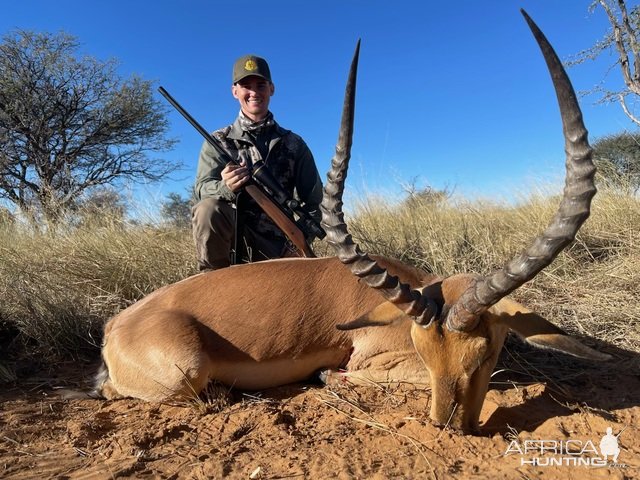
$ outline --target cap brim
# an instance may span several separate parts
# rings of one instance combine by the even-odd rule
[[[234,84],[248,77],[254,76],[262,78],[270,82],[272,81],[267,77],[261,74],[257,73],[248,73],[246,74],[241,76],[234,80]]]

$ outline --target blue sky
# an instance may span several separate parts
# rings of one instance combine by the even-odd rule
[[[303,136],[312,150],[323,179],[334,149],[347,70],[357,38],[362,38],[354,142],[348,188],[355,195],[371,192],[397,197],[403,184],[416,178],[419,186],[447,187],[466,197],[508,197],[542,183],[561,182],[564,161],[563,142],[557,105],[543,60],[518,8],[525,8],[546,34],[563,60],[590,46],[609,28],[603,11],[587,12],[591,0],[492,0],[459,2],[350,0],[298,1],[286,0],[227,2],[195,0],[112,1],[106,2],[25,0],[5,3],[0,18],[0,33],[17,28],[55,32],[63,30],[80,38],[82,52],[103,59],[118,58],[123,77],[136,73],[165,87],[209,131],[233,122],[239,107],[230,94],[231,68],[235,58],[250,52],[266,57],[270,64],[277,91],[270,106],[278,122]],[[169,181],[136,189],[137,194],[156,200],[172,190],[183,194],[192,183],[202,138],[172,109],[170,135],[180,140],[177,148],[165,156],[184,162],[186,168]],[[617,105],[595,105],[595,98],[582,98],[583,111],[591,139],[633,127]],[[569,69],[576,90],[586,90],[600,82],[615,59],[611,57]],[[620,82],[616,70],[608,75],[612,81]]]

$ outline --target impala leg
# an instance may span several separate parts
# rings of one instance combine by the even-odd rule
[[[346,382],[357,385],[388,384],[408,383],[425,386],[429,385],[430,381],[428,372],[422,363],[414,352],[384,352],[365,359],[354,357],[355,363],[360,363],[354,368],[350,362],[346,370],[324,370],[320,372],[320,378],[326,385],[338,385]]]
[[[201,331],[198,322],[187,314],[173,311],[159,311],[139,322],[132,321],[117,323],[110,328],[103,349],[103,357],[108,373],[99,378],[98,392],[107,398],[130,397],[138,398],[148,401],[164,401],[170,399],[183,399],[196,397],[209,382],[210,361],[205,349]]]

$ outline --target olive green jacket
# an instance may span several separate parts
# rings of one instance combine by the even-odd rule
[[[275,124],[273,128],[266,157],[262,158],[250,135],[241,129],[238,119],[231,125],[213,132],[213,135],[230,158],[239,163],[243,161],[250,166],[258,160],[263,159],[266,167],[280,183],[283,188],[288,194],[302,202],[306,211],[319,221],[321,217],[319,206],[322,199],[322,183],[311,152],[306,144],[300,136]],[[228,160],[219,154],[205,141],[200,152],[195,187],[195,194],[198,201],[211,196],[232,202],[236,197],[223,182],[221,174]],[[282,234],[254,202],[250,202],[247,208],[253,211],[255,217],[262,217],[251,223],[260,224],[268,223],[264,227],[271,231],[277,231],[279,237]]]

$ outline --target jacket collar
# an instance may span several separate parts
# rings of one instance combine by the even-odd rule
[[[247,142],[252,143],[250,137],[246,132],[242,130],[239,119],[237,118],[231,126],[229,133],[227,134],[227,138],[234,140],[238,140]],[[277,138],[278,139],[284,136],[289,131],[281,127],[278,123],[274,121],[275,125],[273,126],[274,130],[274,136],[272,140]]]

